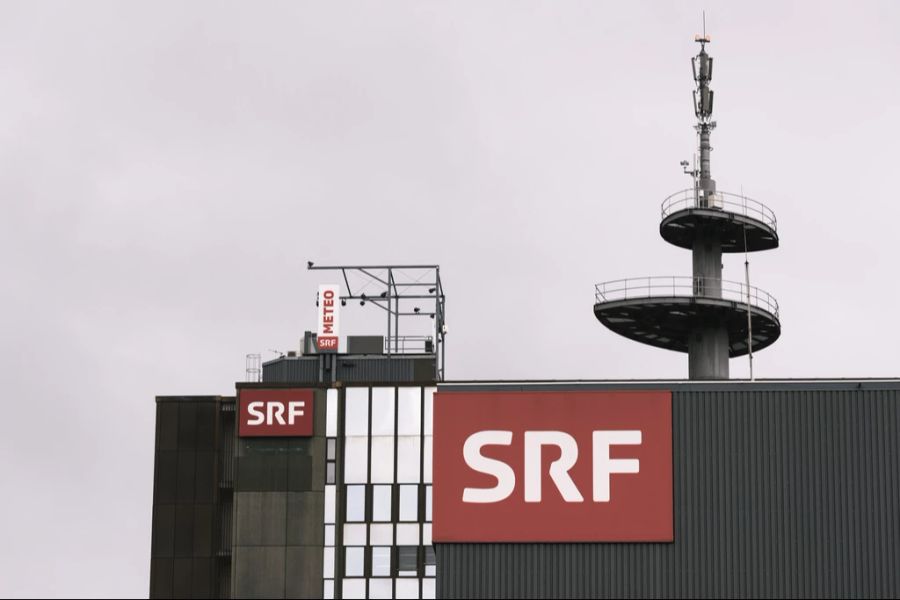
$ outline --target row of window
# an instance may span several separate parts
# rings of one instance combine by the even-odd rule
[[[364,576],[379,577],[415,577],[420,575],[435,576],[435,556],[433,547],[429,546],[410,545],[408,546],[373,546],[369,547],[357,546],[344,548],[344,577],[360,577]],[[326,569],[323,575],[327,578],[334,578],[333,567],[331,573]],[[333,564],[333,553],[326,554],[327,562]]]
[[[358,388],[351,387],[345,389],[344,435],[348,437],[357,436],[431,436],[433,420],[432,413],[435,388],[403,387],[396,388],[392,387]],[[326,437],[338,437],[338,389],[328,389],[326,395]]]
[[[344,487],[345,491],[344,517],[341,522],[354,523],[385,523],[430,522],[432,518],[432,485],[349,485]],[[337,486],[325,485],[325,525],[336,524],[337,508],[336,496]]]
[[[428,578],[398,578],[394,579],[374,578],[367,579],[361,578],[350,578],[342,580],[342,597],[346,599],[355,598],[389,599],[393,598],[402,599],[435,599],[436,583],[434,577]],[[324,598],[330,600],[334,598],[335,590],[335,580],[326,580],[324,588]]]

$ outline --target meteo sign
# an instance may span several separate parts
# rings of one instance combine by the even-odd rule
[[[279,436],[284,437],[307,437],[313,435],[313,390],[309,389],[253,389],[239,390],[239,437]]]
[[[671,391],[458,391],[437,391],[434,409],[434,438],[433,541],[440,542],[662,542],[673,540]]]
[[[318,298],[318,315],[317,348],[318,352],[337,352],[339,343],[339,311],[340,303],[339,299],[340,289],[338,285],[330,284],[319,285]]]

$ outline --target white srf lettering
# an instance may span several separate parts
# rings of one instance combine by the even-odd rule
[[[497,484],[491,488],[474,488],[466,487],[463,492],[463,502],[470,503],[493,503],[503,501],[511,495],[515,487],[515,474],[512,468],[504,462],[486,457],[481,454],[482,447],[488,445],[511,445],[513,436],[511,431],[503,431],[489,430],[475,433],[468,437],[464,444],[463,453],[464,459],[467,465],[474,470],[492,476],[497,479]]]
[[[248,403],[248,413],[252,416],[247,422],[247,424],[253,426],[262,424],[265,419],[265,415],[262,409],[265,403],[260,401],[257,401]]]
[[[292,426],[295,422],[295,417],[303,417],[305,413],[304,409],[305,405],[305,401],[292,401],[288,403],[288,423]]]
[[[560,450],[560,457],[550,463],[548,470],[551,478],[565,502],[583,502],[584,498],[569,473],[577,461],[579,454],[577,440],[569,434],[561,431],[526,431],[524,435],[524,498],[526,502],[535,503],[542,501],[542,454],[544,446],[557,446]],[[513,437],[512,431],[490,430],[475,433],[469,436],[464,444],[463,453],[466,464],[475,471],[492,476],[497,479],[497,484],[490,488],[463,488],[463,503],[494,503],[503,501],[513,493],[516,483],[516,474],[506,462],[482,456],[481,448],[487,445],[511,445]],[[610,459],[610,445],[642,445],[642,434],[641,430],[601,430],[592,432],[593,488],[593,502],[610,502],[611,474],[636,474],[640,472],[640,460],[635,458]]]
[[[633,474],[639,473],[639,460],[635,458],[625,459],[611,459],[609,450],[611,445],[640,445],[642,441],[642,434],[640,430],[623,430],[619,431],[593,431],[593,502],[610,502],[610,475],[614,473]]]
[[[540,502],[542,498],[542,447],[546,445],[554,445],[560,449],[561,454],[558,459],[550,463],[549,470],[550,477],[566,502],[583,502],[584,498],[575,485],[568,472],[578,459],[578,444],[574,437],[567,433],[559,431],[527,431],[524,435],[524,477],[525,491],[524,496],[526,502]]]
[[[284,405],[278,402],[270,402],[267,407],[268,413],[267,424],[272,425],[276,420],[279,425],[284,425],[286,424],[283,417],[285,410]]]

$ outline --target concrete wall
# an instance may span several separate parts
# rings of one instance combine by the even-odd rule
[[[325,433],[325,391],[315,391],[315,436],[311,438],[236,438],[236,447],[232,566],[232,597],[241,598],[321,598],[324,536]]]

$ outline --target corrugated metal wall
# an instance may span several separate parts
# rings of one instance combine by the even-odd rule
[[[303,384],[328,383],[335,381],[350,383],[411,382],[431,383],[435,381],[435,357],[430,355],[341,355],[334,354],[293,357],[283,357],[263,364],[263,383],[288,383]]]
[[[795,386],[780,384],[767,390],[764,384],[724,385],[720,388],[673,384],[675,542],[668,544],[442,544],[437,547],[438,597],[449,598],[566,597],[900,597],[900,388],[893,386],[824,385],[818,389],[808,383]]]

